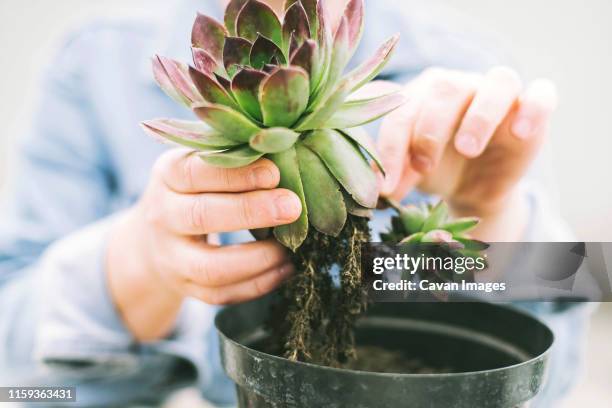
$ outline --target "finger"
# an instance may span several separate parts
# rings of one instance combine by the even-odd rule
[[[408,160],[405,165],[400,181],[396,187],[395,191],[388,197],[396,201],[401,202],[407,195],[412,190],[419,184],[423,177],[422,174],[413,169],[410,164],[410,161]]]
[[[193,243],[184,244],[176,253],[180,255],[180,259],[185,260],[186,266],[182,268],[185,278],[198,285],[206,287],[218,287],[236,284],[253,278],[269,270],[289,262],[288,254],[285,248],[273,240],[267,240],[237,245],[218,247],[206,247]]]
[[[250,280],[231,285],[216,288],[212,288],[200,286],[194,283],[185,283],[189,295],[212,305],[225,305],[245,302],[251,300],[261,297],[271,292],[275,289],[293,273],[294,269],[293,265],[289,264],[285,264],[279,267],[274,268]]]
[[[546,128],[552,114],[556,108],[558,103],[557,91],[553,82],[545,79],[540,79],[533,82],[521,97],[518,110],[512,124],[511,130],[513,135],[522,140],[528,139],[536,135]]]
[[[485,149],[496,130],[506,117],[514,105],[519,95],[522,86],[520,78],[513,70],[503,67],[498,67],[492,69],[485,77],[464,117],[455,137],[455,148],[459,153],[468,158],[478,157]]]
[[[279,189],[232,194],[218,193],[188,195],[171,193],[166,195],[165,201],[158,210],[161,222],[165,227],[178,234],[185,235],[199,235],[270,227],[288,224],[299,218],[302,210],[301,202],[297,195],[289,190]]]
[[[389,196],[395,191],[400,181],[406,162],[409,161],[408,150],[412,131],[420,106],[418,93],[414,92],[409,95],[405,104],[387,116],[383,121],[380,128],[377,146],[379,152],[386,172],[381,188],[381,194],[384,196]]]
[[[475,92],[476,85],[475,76],[451,71],[437,71],[441,74],[431,76],[430,83],[420,111],[419,116],[414,128],[414,135],[411,142],[411,158],[413,168],[422,173],[427,173],[436,168],[449,141],[457,128],[459,121],[469,105]]]
[[[226,192],[244,192],[262,189],[271,189],[276,187],[280,180],[280,172],[273,162],[267,159],[261,159],[254,163],[245,167],[233,169],[218,168],[207,164],[196,155],[182,149],[175,149],[162,156],[156,165],[156,169],[167,186],[172,190],[179,193]]]

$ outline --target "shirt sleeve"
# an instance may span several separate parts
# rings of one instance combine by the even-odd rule
[[[95,46],[95,33],[83,32],[70,40],[43,78],[41,98],[29,134],[20,141],[18,155],[20,160],[0,216],[0,384],[44,384],[49,382],[79,385],[79,403],[87,406],[87,401],[111,405],[120,402],[157,400],[165,395],[166,391],[198,378],[204,389],[220,384],[220,373],[211,364],[218,351],[207,337],[216,335],[212,327],[215,310],[201,303],[186,302],[175,333],[165,340],[152,344],[137,344],[123,324],[108,291],[104,263],[107,237],[117,215],[113,215],[116,182],[111,161],[91,103],[95,96],[88,93],[88,61],[83,61],[84,50]],[[218,394],[222,386],[216,388],[218,400],[223,401],[224,395]]]

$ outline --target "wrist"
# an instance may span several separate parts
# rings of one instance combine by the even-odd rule
[[[122,319],[135,338],[141,341],[147,341],[162,338],[169,334],[174,327],[174,323],[183,302],[183,297],[168,284],[163,279],[151,262],[147,254],[145,242],[147,238],[147,231],[138,221],[137,208],[133,208],[119,218],[111,231],[107,248],[106,261],[106,270],[108,283],[112,298]]]

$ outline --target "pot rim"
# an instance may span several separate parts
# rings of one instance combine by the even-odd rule
[[[344,374],[373,376],[383,378],[425,379],[438,378],[457,378],[488,373],[496,373],[515,369],[532,364],[537,361],[547,358],[551,351],[555,341],[555,336],[551,329],[538,317],[510,305],[504,305],[509,311],[532,319],[538,322],[550,337],[550,343],[545,351],[519,363],[497,368],[486,370],[470,371],[454,373],[433,373],[425,374],[403,373],[385,373],[332,367],[299,361],[292,361],[286,358],[274,355],[251,348],[243,344],[228,337],[219,327],[219,321],[223,313],[227,308],[220,311],[215,318],[215,324],[218,334],[223,337],[224,341],[230,342],[244,351],[257,354],[286,364],[294,364],[311,369],[322,369]],[[474,303],[472,302],[458,302],[461,303]],[[448,326],[461,327],[456,325],[450,325]],[[500,304],[495,306],[503,307]],[[229,306],[236,307],[240,305]]]

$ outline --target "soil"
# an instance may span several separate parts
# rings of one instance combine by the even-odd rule
[[[452,367],[435,367],[428,365],[420,359],[409,355],[399,350],[389,350],[382,347],[359,345],[356,348],[356,358],[341,366],[339,368],[362,371],[381,373],[408,374],[443,374],[456,372]],[[283,353],[275,346],[276,342],[272,342],[268,339],[250,346],[256,349],[266,353],[278,356],[282,356]]]
[[[373,346],[357,346],[357,358],[344,366],[344,368],[348,369],[371,372],[384,373],[411,374],[437,374],[452,373],[455,371],[450,367],[435,367],[429,366],[419,359],[407,355],[404,352],[396,350],[389,350],[381,347]]]

